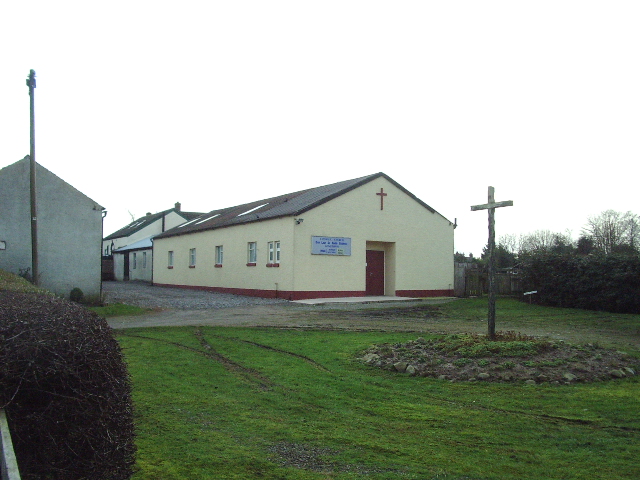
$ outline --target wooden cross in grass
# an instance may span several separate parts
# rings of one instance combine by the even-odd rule
[[[471,211],[484,210],[488,210],[488,227],[489,231],[488,248],[489,257],[488,264],[489,288],[488,327],[488,335],[490,339],[495,339],[495,303],[496,299],[495,278],[495,209],[501,207],[513,206],[513,201],[495,202],[494,193],[494,187],[488,186],[488,204],[471,206]]]

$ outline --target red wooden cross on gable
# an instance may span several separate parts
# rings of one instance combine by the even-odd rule
[[[382,187],[380,190],[381,191],[375,194],[379,196],[380,196],[381,208],[379,209],[383,210],[384,208],[384,197],[388,195],[386,192],[385,194]]]

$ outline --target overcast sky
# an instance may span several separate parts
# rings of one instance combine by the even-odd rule
[[[207,211],[383,171],[451,221],[457,220],[455,250],[479,256],[487,240],[487,212],[470,212],[470,205],[486,203],[488,185],[496,187],[496,200],[514,200],[514,206],[497,210],[497,235],[530,233],[536,230],[570,231],[576,240],[588,217],[609,209],[640,213],[638,196],[640,143],[640,2],[634,1],[308,1],[146,1],[76,2],[58,1],[4,2],[0,9],[0,168],[13,163],[29,153],[29,96],[25,81],[30,69],[36,70],[36,161],[106,208],[104,235],[125,226],[134,217],[171,208],[179,200],[186,211]],[[347,232],[321,232],[338,236]]]

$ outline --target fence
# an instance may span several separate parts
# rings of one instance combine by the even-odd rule
[[[115,280],[114,267],[114,260],[112,255],[110,256],[102,256],[102,281],[110,281]]]
[[[488,293],[488,275],[474,264],[464,263],[456,263],[454,273],[454,294],[459,297],[464,297],[481,296]],[[522,293],[522,283],[519,274],[515,271],[508,271],[495,273],[496,293],[500,295],[514,295]]]
[[[20,480],[20,476],[9,429],[5,411],[0,408],[0,441],[2,449],[2,455],[0,461],[1,476],[2,480]]]

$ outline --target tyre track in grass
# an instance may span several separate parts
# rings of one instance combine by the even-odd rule
[[[273,381],[256,370],[247,367],[230,359],[214,350],[212,346],[202,338],[201,330],[196,329],[195,335],[199,342],[206,351],[201,350],[178,342],[155,338],[142,335],[120,332],[119,335],[127,337],[136,338],[172,345],[201,355],[219,363],[229,372],[264,391],[270,390],[277,385]]]
[[[254,346],[259,348],[294,357],[302,360],[308,363],[312,366],[320,370],[328,373],[332,373],[331,370],[318,362],[307,356],[286,350],[243,339],[236,337],[229,337],[222,335],[207,333],[208,336],[225,340],[229,340]]]
[[[226,370],[263,390],[269,390],[278,384],[256,370],[242,365],[215,351],[211,345],[207,342],[201,329],[196,327],[194,334],[205,351],[176,342],[135,334],[126,333],[122,330],[119,335],[153,341],[168,344],[197,353],[220,363]],[[609,430],[616,430],[626,432],[639,432],[640,428],[608,424],[604,424],[594,420],[581,419],[515,410],[511,410],[458,400],[452,400],[435,394],[423,394],[424,398],[443,404],[506,415],[524,416],[555,424],[564,424],[584,426],[594,430],[604,429]],[[319,369],[331,373],[331,371],[312,359],[303,355],[250,341],[237,338],[214,334],[210,336],[222,339],[235,341],[251,345],[302,359]]]
[[[482,411],[519,417],[523,416],[555,424],[562,424],[575,425],[589,427],[594,430],[616,430],[626,432],[640,432],[640,428],[636,427],[630,427],[618,425],[602,423],[596,420],[592,420],[554,415],[518,410],[512,410],[491,406],[479,404],[474,401],[473,402],[457,400],[452,400],[433,394],[423,394],[424,397],[440,402],[442,404],[448,404],[473,410]]]
[[[639,432],[640,428],[608,424],[604,424],[595,420],[576,418],[515,410],[510,410],[492,406],[482,405],[472,402],[466,402],[458,400],[451,400],[437,395],[429,394],[425,394],[424,396],[442,404],[462,405],[470,409],[515,416],[524,416],[556,424],[565,424],[585,426],[594,429],[601,429],[618,430],[626,432]],[[214,337],[249,344],[261,348],[296,357],[302,359],[325,372],[332,373],[329,369],[312,359],[303,355],[262,344],[255,342],[234,337],[227,337],[222,335],[210,334]]]

